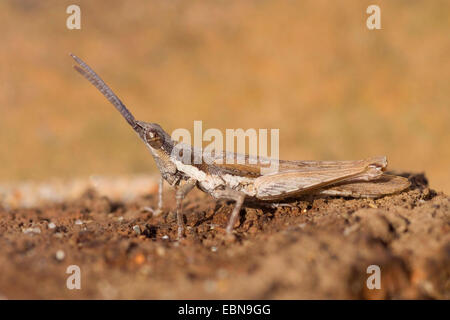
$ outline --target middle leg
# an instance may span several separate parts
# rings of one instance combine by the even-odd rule
[[[226,228],[226,233],[231,234],[233,230],[234,226],[239,215],[239,213],[241,209],[245,198],[245,194],[241,192],[231,189],[226,189],[224,190],[218,190],[214,191],[214,197],[217,199],[225,199],[234,200],[235,202],[235,206],[233,210]]]

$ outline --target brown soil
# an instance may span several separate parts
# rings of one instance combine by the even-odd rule
[[[224,228],[232,208],[232,204],[216,203],[208,196],[196,191],[184,200],[187,226],[186,237],[181,243],[175,241],[176,227],[173,204],[168,202],[165,212],[156,218],[142,208],[156,205],[155,195],[143,197],[131,203],[114,202],[89,190],[81,198],[66,203],[45,205],[30,209],[0,209],[0,297],[11,299],[18,298],[85,298],[89,299],[128,298],[172,299],[221,298],[253,299],[332,298],[450,298],[450,197],[429,189],[423,175],[411,175],[413,185],[408,192],[375,200],[360,200],[337,198],[311,198],[298,201],[295,206],[275,209],[250,208],[242,210],[235,240],[225,237]],[[381,290],[369,290],[366,285],[368,266],[374,264],[381,267]],[[81,290],[68,290],[66,268],[73,264],[79,266],[81,271]],[[165,199],[172,199],[173,194],[166,194]],[[135,225],[140,227],[141,234],[137,234]]]

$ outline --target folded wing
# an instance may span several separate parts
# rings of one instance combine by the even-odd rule
[[[256,192],[256,197],[263,200],[275,200],[298,195],[302,193],[309,192],[342,182],[371,181],[380,177],[387,166],[387,162],[385,157],[376,157],[371,159],[352,161],[306,161],[302,162],[303,165],[296,168],[286,169],[277,173],[261,176],[255,179],[254,184]]]

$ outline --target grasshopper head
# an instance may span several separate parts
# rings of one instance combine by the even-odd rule
[[[140,121],[136,121],[136,126],[135,131],[139,134],[140,138],[144,141],[146,145],[152,149],[157,150],[161,149],[163,150],[167,149],[167,147],[171,145],[172,139],[158,124],[154,123],[148,123]]]
[[[136,120],[134,124],[133,129],[137,132],[139,136],[146,145],[150,151],[163,178],[167,180],[171,185],[177,181],[175,176],[176,168],[171,161],[170,156],[172,152],[174,144],[170,135],[165,132],[157,123],[148,123]]]

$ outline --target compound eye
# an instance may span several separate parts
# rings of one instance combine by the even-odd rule
[[[159,149],[162,145],[162,140],[160,136],[157,132],[151,130],[147,132],[145,138],[146,136],[146,141],[149,143],[152,148]]]

